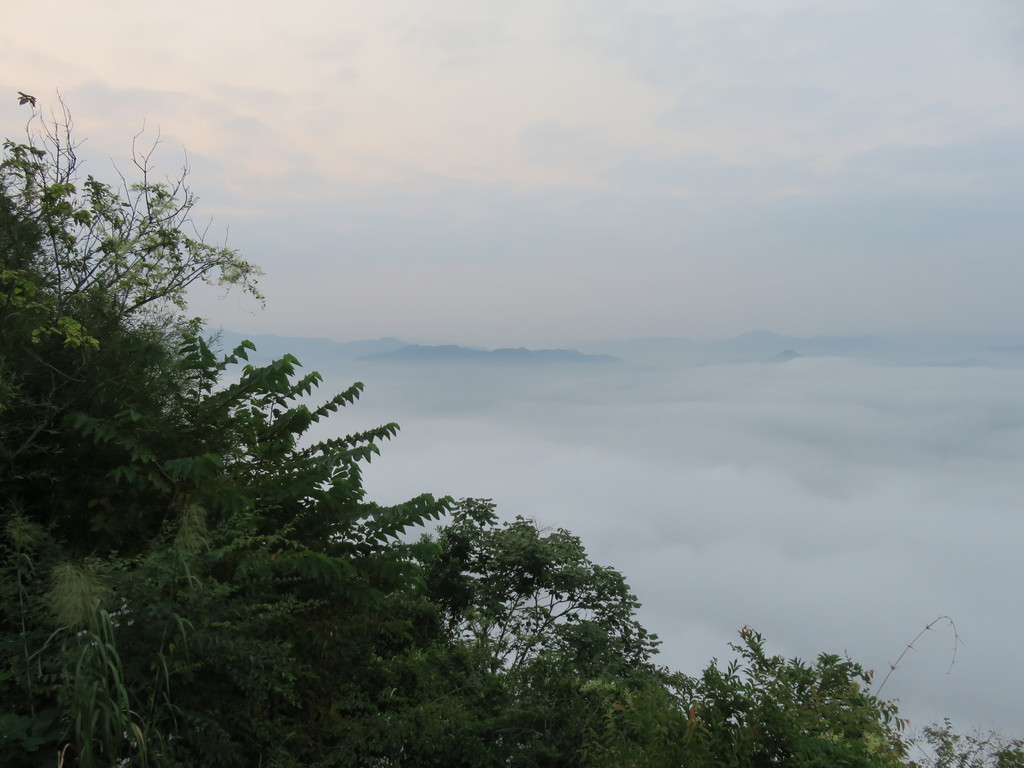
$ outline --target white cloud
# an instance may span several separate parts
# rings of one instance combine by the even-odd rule
[[[726,645],[744,623],[763,631],[776,652],[807,657],[823,651],[849,654],[882,676],[913,636],[938,615],[952,615],[962,640],[950,675],[954,635],[944,628],[921,639],[885,688],[919,725],[948,714],[961,724],[1014,726],[1024,717],[1014,683],[1024,672],[1012,644],[1024,626],[1013,608],[1024,572],[1017,552],[1023,532],[1018,507],[1024,488],[1017,469],[1024,457],[1024,414],[1018,396],[1024,371],[1012,369],[875,366],[843,360],[807,359],[781,366],[759,365],[643,370],[622,367],[573,373],[525,369],[417,369],[357,366],[330,372],[329,383],[363,379],[368,389],[344,430],[394,418],[404,429],[365,473],[371,497],[390,503],[424,492],[494,498],[505,517],[521,514],[577,532],[596,561],[621,569],[645,606],[643,620],[664,639],[663,662],[694,674],[714,656],[729,657]]]

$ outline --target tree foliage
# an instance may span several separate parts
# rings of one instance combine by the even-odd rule
[[[787,765],[814,766],[877,766],[898,765],[905,755],[906,746],[899,734],[906,722],[898,718],[896,705],[873,697],[869,689],[871,674],[854,662],[833,654],[820,654],[813,664],[766,653],[764,640],[755,630],[745,627],[740,632],[742,643],[731,646],[740,656],[723,670],[713,662],[698,679],[688,680],[683,687],[684,697],[690,701],[688,729],[700,753],[711,757],[710,764],[758,766]]]
[[[93,546],[133,547],[132,535],[150,535],[159,528],[163,516],[104,512],[113,502],[107,488],[96,494],[95,469],[108,467],[139,433],[162,420],[164,438],[172,441],[189,417],[182,409],[191,364],[181,345],[200,328],[183,315],[186,288],[199,279],[234,285],[257,296],[257,269],[229,248],[207,244],[195,227],[192,215],[196,200],[185,183],[185,172],[174,181],[153,181],[149,154],[134,154],[135,181],[122,176],[118,189],[81,173],[69,113],[63,108],[47,120],[29,96],[32,111],[25,142],[5,141],[0,171],[0,340],[3,346],[0,361],[0,443],[3,447],[0,484],[4,504],[32,504],[41,523],[55,525],[57,537]],[[92,533],[104,524],[126,526],[99,542]],[[188,453],[184,439],[177,450]]]
[[[184,234],[194,199],[183,187],[148,183],[145,163],[142,183],[124,186],[124,197],[89,177],[80,196],[73,145],[60,131],[44,134],[44,144],[6,142],[1,177],[3,283],[0,287],[2,402],[2,656],[0,732],[4,765],[37,764],[44,753],[66,764],[193,764],[199,754],[208,765],[328,763],[324,739],[336,740],[363,717],[360,686],[337,685],[353,677],[386,625],[374,606],[410,580],[414,567],[393,544],[405,528],[439,516],[447,504],[426,495],[387,509],[364,499],[360,469],[398,429],[395,424],[311,444],[301,442],[309,428],[359,397],[360,383],[314,407],[307,403],[322,379],[315,373],[300,375],[291,355],[259,368],[246,363],[251,343],[220,357],[182,314],[185,286],[213,276],[252,290],[256,271],[232,252]]]
[[[388,765],[583,765],[584,733],[602,719],[608,700],[598,692],[617,690],[624,695],[636,686],[658,688],[666,674],[650,662],[657,643],[636,620],[637,600],[618,571],[592,563],[579,539],[563,529],[545,530],[523,517],[502,524],[489,500],[465,499],[453,506],[449,521],[408,548],[422,572],[417,587],[392,596],[391,605],[398,614],[409,617],[410,632],[388,650],[388,661],[380,668],[387,695],[383,717],[389,734],[404,733],[404,739],[382,743],[378,757]]]
[[[122,174],[116,188],[89,175],[82,178],[70,114],[62,103],[59,112],[46,117],[33,103],[25,142],[4,142],[5,157],[0,172],[4,195],[3,209],[6,220],[20,224],[7,232],[16,246],[9,269],[29,270],[45,291],[53,321],[82,312],[106,324],[149,320],[169,307],[185,309],[185,289],[198,280],[239,288],[261,299],[255,281],[261,271],[226,246],[210,244],[192,217],[197,199],[186,184],[187,165],[176,179],[155,180],[151,161],[155,144],[147,151],[133,149],[132,162],[137,177],[132,181]]]
[[[657,642],[634,617],[639,605],[619,571],[590,562],[580,539],[564,529],[542,530],[532,521],[520,517],[500,525],[493,504],[483,500],[465,500],[453,510],[452,522],[440,529],[434,540],[440,545],[423,562],[431,599],[443,608],[445,621],[458,639],[481,648],[488,655],[490,671],[506,670],[515,672],[544,654],[557,655],[562,663],[584,675],[591,671],[642,667],[655,651]]]
[[[934,723],[924,728],[921,737],[914,742],[923,756],[920,765],[935,768],[1024,768],[1024,739],[1005,737],[993,731],[968,734],[958,732],[948,718],[941,723]]]

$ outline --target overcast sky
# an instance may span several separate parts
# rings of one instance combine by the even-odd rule
[[[263,3],[194,2],[0,2],[0,119],[5,136],[18,138],[25,114],[14,94],[26,90],[51,105],[59,88],[88,144],[89,171],[104,178],[143,125],[163,141],[156,161],[170,173],[188,156],[202,216],[215,218],[212,230],[264,268],[268,309],[209,291],[195,294],[194,310],[229,329],[348,340],[389,335],[490,346],[544,345],[645,336],[725,337],[758,328],[799,335],[930,330],[1018,330],[1023,327],[1024,235],[1024,7],[1015,0],[812,0],[485,2],[481,0]]]

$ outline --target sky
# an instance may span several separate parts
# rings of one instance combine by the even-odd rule
[[[145,129],[141,142],[160,140],[155,163],[171,175],[187,160],[200,223],[262,268],[266,308],[238,294],[195,290],[191,307],[215,326],[249,332],[350,340],[386,336],[486,346],[559,346],[578,341],[672,336],[715,340],[758,329],[796,335],[939,331],[1017,331],[1023,328],[1024,144],[1024,8],[1014,0],[883,0],[560,1],[400,0],[372,3],[309,0],[295,4],[203,2],[151,3],[0,0],[0,124],[6,137],[19,138],[26,114],[15,92],[29,92],[52,108],[58,91],[73,114],[88,170],[103,179],[127,164],[133,135]]]

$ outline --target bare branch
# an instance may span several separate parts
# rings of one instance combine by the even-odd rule
[[[890,669],[875,692],[875,696],[879,696],[892,674],[899,666],[906,654],[911,650],[916,650],[913,645],[924,635],[930,631],[935,631],[934,626],[941,621],[945,621],[953,629],[954,643],[950,665],[946,674],[950,673],[955,662],[959,645],[962,641],[957,631],[955,623],[948,615],[940,615],[924,627],[905,647],[895,662],[890,663]]]

